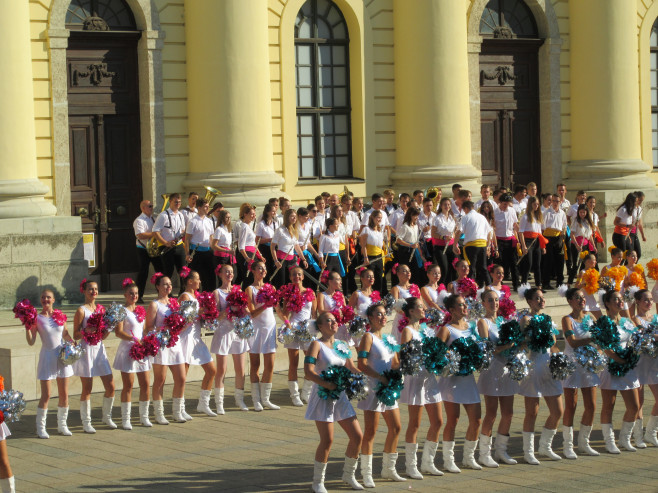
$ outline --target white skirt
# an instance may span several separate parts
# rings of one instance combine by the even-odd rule
[[[393,410],[398,408],[398,404],[397,400],[393,406],[387,406],[378,400],[375,391],[375,390],[380,380],[367,376],[369,391],[366,398],[358,402],[357,406],[359,410],[368,411],[374,411],[382,413],[385,411]]]
[[[95,345],[89,345],[83,340],[79,343],[85,350],[80,359],[73,364],[73,375],[80,377],[98,377],[112,374],[112,370],[106,352],[105,347],[102,341]]]
[[[599,375],[591,372],[587,370],[576,362],[576,371],[566,379],[562,381],[562,388],[573,388],[577,389],[600,386],[601,382]]]
[[[530,352],[530,358],[534,363],[534,367],[529,376],[520,383],[520,387],[519,394],[525,397],[539,397],[556,396],[562,394],[562,386],[560,381],[553,379],[549,368],[550,356],[550,352],[544,353]]]
[[[448,402],[460,404],[473,404],[481,402],[480,396],[475,379],[474,374],[463,376],[451,376],[439,378],[439,386],[442,398],[444,402]]]
[[[144,360],[138,361],[131,358],[129,352],[133,342],[131,341],[122,340],[118,346],[113,365],[113,369],[126,373],[139,373],[149,371],[151,370],[151,362],[152,358],[148,357],[144,358]]]
[[[214,354],[225,356],[231,354],[241,354],[249,351],[249,340],[240,338],[234,333],[232,321],[222,320],[219,327],[214,334],[211,343],[210,352]]]
[[[191,365],[204,365],[212,361],[212,356],[206,345],[202,339],[198,322],[196,322],[183,331],[180,338],[180,343],[182,346],[185,357],[185,363]]]
[[[157,364],[165,366],[169,366],[183,364],[185,363],[185,355],[181,344],[180,339],[174,346],[170,348],[164,347],[159,350],[157,355],[153,358],[153,364]]]
[[[638,373],[639,379],[641,385],[649,385],[658,384],[658,357],[654,358],[644,354],[640,356],[640,360],[636,368]]]
[[[629,390],[639,388],[640,384],[638,376],[637,367],[627,373],[621,377],[617,377],[613,376],[606,370],[603,371],[600,376],[601,384],[600,388],[604,390]]]
[[[0,441],[4,440],[11,435],[11,433],[8,427],[5,422],[4,422],[0,424]]]
[[[338,399],[334,400],[321,398],[318,393],[319,385],[315,383],[312,388],[305,417],[308,420],[328,422],[338,422],[356,416],[356,412],[343,391]]]
[[[427,370],[423,370],[417,375],[404,375],[404,387],[401,392],[400,403],[409,405],[422,406],[429,404],[442,402],[442,398],[437,378],[431,374]]]
[[[480,373],[477,384],[479,393],[486,396],[493,396],[498,397],[507,396],[511,396],[519,393],[519,383],[508,376],[504,375],[504,370],[506,362],[503,358],[496,355],[492,360],[488,369]]]
[[[59,358],[59,353],[62,346],[60,345],[52,349],[46,349],[42,347],[39,355],[39,359],[37,369],[37,380],[52,380],[58,378],[67,378],[73,376],[73,365],[65,365]]]
[[[249,341],[249,353],[254,354],[268,354],[275,353],[277,349],[276,330],[276,324],[271,327],[257,327],[254,336]]]

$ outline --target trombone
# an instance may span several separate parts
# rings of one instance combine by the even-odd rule
[[[158,241],[156,237],[154,236],[149,239],[146,246],[147,255],[152,258],[156,258],[160,256],[164,253],[166,247]],[[169,203],[169,199],[171,194],[165,193],[161,195],[164,201],[160,213],[162,213],[166,210]]]

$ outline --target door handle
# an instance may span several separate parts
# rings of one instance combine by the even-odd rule
[[[94,221],[95,221],[96,226],[99,226],[100,224],[100,209],[96,208],[94,212],[93,213],[95,217]]]
[[[111,214],[112,212],[109,208],[105,208],[104,217],[104,222],[107,223],[108,221],[108,214]]]
[[[88,217],[89,213],[88,214],[88,209],[84,207],[80,207],[77,209],[77,213],[79,217]]]

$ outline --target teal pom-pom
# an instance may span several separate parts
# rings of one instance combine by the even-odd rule
[[[590,332],[592,341],[602,349],[615,351],[619,349],[620,339],[616,324],[607,316],[603,316],[591,327]]]
[[[388,406],[392,406],[400,397],[403,386],[402,373],[398,370],[386,370],[381,374],[388,379],[388,385],[384,385],[383,383],[379,382],[376,388],[376,395],[379,401]]]
[[[553,324],[550,316],[545,314],[540,314],[532,317],[526,329],[527,344],[531,351],[542,353],[546,353],[548,349],[555,344],[555,340],[553,336]]]
[[[423,342],[422,351],[423,364],[428,371],[436,375],[440,374],[444,368],[448,364],[448,360],[446,357],[446,351],[448,350],[448,346],[442,340],[437,337],[426,337]]]
[[[484,356],[480,347],[474,339],[461,337],[457,339],[449,347],[458,353],[460,357],[459,371],[457,373],[458,376],[466,376],[471,374],[482,366]]]
[[[627,362],[623,364],[619,363],[612,359],[609,359],[608,366],[608,372],[615,377],[622,377],[631,370],[635,368],[639,362],[640,356],[630,347],[629,347],[615,351],[618,356]]]
[[[336,384],[337,388],[333,390],[330,390],[322,386],[318,386],[318,393],[319,397],[325,400],[329,399],[332,400],[337,400],[348,385],[352,374],[346,367],[333,365],[321,372],[320,376],[322,380]]]

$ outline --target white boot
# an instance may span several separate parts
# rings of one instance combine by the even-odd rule
[[[591,456],[596,456],[601,455],[597,451],[591,448],[589,441],[592,428],[591,426],[586,426],[581,423],[579,432],[578,437],[578,448],[580,452],[585,453]]]
[[[346,456],[343,469],[342,480],[346,483],[354,490],[362,490],[365,488],[360,484],[359,484],[355,477],[356,468],[357,468],[358,459],[349,457]]]
[[[534,451],[534,432],[526,432],[522,432],[523,436],[523,442],[524,458],[527,463],[533,465],[538,465],[541,463],[535,458]]]
[[[543,428],[541,436],[539,442],[539,446],[537,452],[542,455],[552,460],[561,460],[560,456],[553,452],[552,447],[552,442],[557,430],[553,430],[545,428]]]
[[[304,382],[300,395],[303,402],[307,404],[308,404],[310,398],[310,394],[313,386],[313,382],[309,380],[305,379]]]
[[[186,412],[186,408],[185,399],[183,396],[181,399],[181,415],[186,421],[190,421],[194,418]]]
[[[15,493],[15,480],[14,475],[10,477],[5,479],[0,479],[0,490],[4,493]]]
[[[257,382],[251,382],[251,392],[254,410],[254,411],[259,412],[263,411],[263,407],[261,403],[261,397],[260,384]]]
[[[288,381],[288,385],[293,406],[297,407],[301,407],[304,405],[300,398],[300,395],[297,381]]]
[[[90,399],[85,401],[80,401],[80,415],[84,433],[88,433],[92,434],[97,432],[92,426],[91,423],[91,412]]]
[[[72,432],[68,429],[67,422],[69,407],[58,407],[57,419],[58,429],[58,433],[64,436],[71,436]]]
[[[131,402],[121,402],[121,406],[122,428],[125,430],[132,430],[131,419]]]
[[[576,459],[578,458],[573,448],[573,427],[563,426],[563,432],[562,430],[563,438],[563,450],[564,454],[567,459]]]
[[[658,440],[657,436],[658,428],[658,416],[652,415],[647,425],[646,430],[644,437],[645,441],[650,443],[653,445],[658,447]]]
[[[197,407],[197,412],[204,413],[209,416],[214,417],[218,415],[210,409],[210,403],[211,391],[201,389],[200,394],[199,401]]]
[[[154,412],[156,423],[162,425],[168,425],[169,423],[164,414],[164,404],[162,399],[158,400],[153,401],[154,408]]]
[[[420,471],[427,474],[439,476],[443,476],[443,472],[436,468],[434,461],[438,446],[439,443],[428,440],[426,440],[424,444]]]
[[[279,410],[280,407],[270,402],[270,398],[272,389],[272,383],[264,383],[260,382],[261,399],[261,403],[266,407],[272,410]]]
[[[183,398],[172,398],[172,414],[174,421],[181,423],[187,422],[183,415],[181,411],[183,403]]]
[[[102,412],[102,422],[107,425],[111,429],[116,429],[117,425],[112,421],[112,410],[114,399],[114,397],[103,397]]]
[[[405,442],[405,461],[406,475],[413,479],[423,479],[422,474],[418,471],[417,466],[417,457],[418,443],[411,443]]]
[[[318,493],[328,493],[324,486],[325,470],[326,472],[327,463],[325,463],[314,461],[314,470],[312,488],[313,492]]]
[[[513,465],[517,464],[517,461],[508,455],[507,449],[509,440],[510,439],[509,435],[504,435],[497,433],[494,444],[494,455],[495,459],[499,461],[509,465]]]
[[[223,415],[225,414],[224,405],[224,388],[215,387],[215,402],[218,416],[219,415]]]
[[[463,448],[463,455],[462,466],[470,468],[476,470],[482,470],[482,465],[478,464],[474,457],[475,451],[476,446],[477,448],[478,440],[473,441],[465,440]]]
[[[479,461],[482,465],[486,467],[495,468],[500,467],[498,463],[493,460],[491,453],[492,437],[480,434],[479,443]]]
[[[643,425],[643,418],[638,418],[635,423],[633,430],[633,435],[635,447],[642,449],[647,447],[647,446],[643,439],[644,434]]]
[[[381,474],[382,478],[401,482],[407,480],[399,476],[396,470],[396,462],[398,457],[398,453],[388,453],[384,452],[382,460],[382,470]]]
[[[605,442],[605,447],[608,453],[615,454],[620,454],[620,451],[617,447],[615,441],[614,430],[612,424],[605,424],[601,423],[603,437]]]
[[[365,488],[374,488],[375,484],[372,477],[372,461],[373,457],[372,454],[368,455],[362,455],[360,456],[361,460],[361,469],[363,484]]]
[[[623,421],[619,434],[620,445],[628,451],[635,452],[638,450],[631,444],[631,437],[635,423],[636,422],[627,422]]]
[[[454,458],[454,441],[447,441],[443,440],[443,468],[449,472],[454,473],[460,473],[461,471],[455,463]]]
[[[235,401],[238,408],[242,411],[247,411],[249,410],[245,403],[244,402],[244,390],[242,389],[235,389]]]
[[[46,430],[46,425],[47,409],[37,408],[36,419],[36,431],[38,438],[43,439],[48,439],[49,435]]]
[[[139,409],[140,423],[145,427],[152,427],[152,424],[149,419],[149,409],[150,401],[139,401]]]

